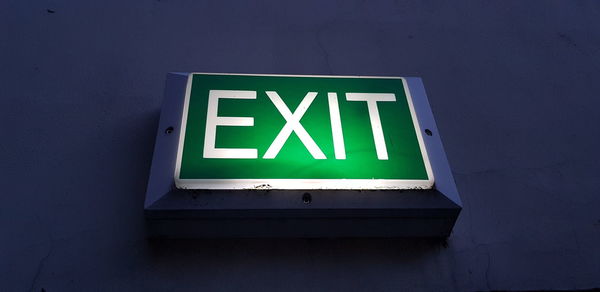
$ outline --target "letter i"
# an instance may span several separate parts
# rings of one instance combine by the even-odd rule
[[[333,141],[335,154],[335,158],[341,160],[346,159],[345,147],[344,142],[338,101],[337,94],[329,92],[328,96],[330,115],[331,126],[332,130]]]

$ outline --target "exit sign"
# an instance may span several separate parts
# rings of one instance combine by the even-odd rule
[[[144,206],[149,236],[176,238],[237,237],[448,237],[461,210],[461,203],[422,81],[419,77],[373,77],[219,74],[177,72],[167,74],[163,101]]]
[[[188,78],[181,123],[175,173],[175,183],[178,188],[189,189],[428,189],[433,186],[434,180],[423,138],[406,80],[399,77],[365,77],[218,74],[192,73]]]

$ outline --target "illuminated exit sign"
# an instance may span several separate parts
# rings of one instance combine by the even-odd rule
[[[406,80],[398,77],[362,77],[217,74],[189,73],[182,116],[175,172],[175,183],[178,188],[189,189],[432,189],[434,179],[423,138]]]
[[[149,236],[170,238],[257,237],[448,237],[456,221],[462,206],[422,81],[419,77],[376,77],[219,74],[177,72],[167,74],[164,95],[144,205]]]

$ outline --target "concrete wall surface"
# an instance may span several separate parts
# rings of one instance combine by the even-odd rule
[[[0,4],[0,291],[236,291],[240,290],[327,291],[454,291],[591,289],[600,287],[600,109],[600,1],[240,1],[145,0],[117,1],[3,0]],[[167,71],[304,74],[418,76],[423,79],[464,206],[452,235],[446,242],[422,239],[276,239],[146,240],[143,203]]]

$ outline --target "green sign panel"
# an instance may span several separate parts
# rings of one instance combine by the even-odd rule
[[[192,189],[395,189],[431,188],[434,180],[407,84],[401,77],[304,76],[270,75],[216,74],[193,73],[189,76],[182,119],[175,173],[175,180],[177,188]]]

